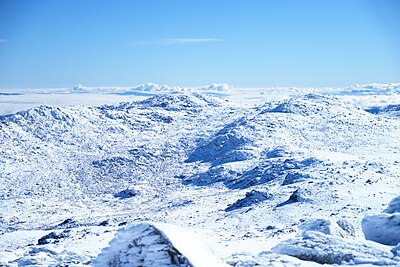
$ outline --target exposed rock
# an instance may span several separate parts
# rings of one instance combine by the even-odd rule
[[[339,227],[340,227],[351,236],[355,237],[355,230],[353,225],[348,220],[344,219],[340,219],[335,223],[337,223]]]
[[[113,196],[117,198],[124,199],[133,197],[137,195],[138,194],[137,190],[136,190],[133,188],[128,188],[126,189],[125,189],[119,192],[114,194]]]
[[[283,185],[287,185],[304,181],[309,178],[310,178],[310,175],[306,174],[299,173],[297,172],[293,172],[295,173],[290,173],[286,174],[285,178],[282,184]]]
[[[99,226],[108,226],[109,225],[109,221],[107,220],[105,220],[101,222],[100,221]]]
[[[255,190],[253,190],[249,192],[246,192],[246,196],[243,198],[238,200],[234,203],[228,206],[225,210],[226,211],[230,211],[241,208],[250,206],[255,204],[272,198],[271,194],[267,192],[263,192]]]
[[[38,245],[43,245],[52,243],[56,243],[60,241],[60,239],[63,239],[68,237],[70,232],[69,230],[65,230],[60,233],[55,232],[51,232],[48,234],[42,237],[38,240]]]
[[[399,257],[400,255],[400,242],[399,244],[391,249],[391,252],[395,255],[393,256]]]
[[[310,202],[311,200],[308,196],[307,191],[301,188],[297,188],[290,196],[288,200],[277,205],[276,207],[280,207],[286,205],[295,203],[300,202]]]
[[[93,262],[93,266],[164,266],[191,266],[195,267],[222,266],[227,266],[213,251],[205,241],[192,231],[175,226],[166,224],[144,223],[138,223],[119,230],[115,238],[109,243],[109,247],[105,248]]]
[[[58,225],[59,226],[67,226],[75,223],[75,221],[71,218],[69,218],[65,220]]]

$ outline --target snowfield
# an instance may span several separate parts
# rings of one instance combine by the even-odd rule
[[[133,88],[90,88],[79,85],[68,91],[60,90],[59,95],[83,96],[84,103],[92,94],[137,100],[98,105],[98,97],[95,105],[40,105],[0,117],[0,266],[319,266],[323,265],[400,266],[400,216],[400,84],[375,84],[354,86],[343,89],[279,88],[258,91],[233,88],[227,85],[214,85],[197,88],[174,88],[147,84]],[[27,96],[3,92],[0,104]],[[244,100],[237,103],[243,91]],[[28,92],[39,95],[46,92]]]

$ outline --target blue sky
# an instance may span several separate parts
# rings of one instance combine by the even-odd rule
[[[129,1],[73,0],[0,0],[0,88],[70,87],[79,83],[89,86],[129,86],[149,82],[174,86],[198,86],[213,83],[226,83],[239,87],[302,86],[328,86],[338,87],[362,83],[377,82],[381,83],[400,82],[400,0],[337,0],[333,1],[267,0],[181,0],[133,0]]]

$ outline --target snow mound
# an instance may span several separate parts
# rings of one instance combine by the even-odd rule
[[[162,94],[154,96],[142,101],[136,103],[146,108],[152,107],[153,108],[160,108],[171,111],[190,110],[196,110],[210,106],[220,106],[223,101],[221,99],[211,96],[202,95],[195,93],[177,93],[166,94]]]
[[[241,161],[251,158],[251,152],[245,150],[244,147],[249,142],[243,137],[239,137],[231,133],[217,135],[216,137],[206,144],[198,147],[190,154],[186,162],[196,162],[194,161],[211,162],[215,166],[228,162]]]
[[[343,108],[349,108],[337,98],[333,96],[312,93],[281,101],[276,106],[262,110],[261,113],[288,113],[301,115],[308,116],[313,114],[328,113],[337,113],[338,107]]]
[[[9,266],[8,263],[17,260],[18,258],[14,253],[7,251],[2,251],[4,252],[0,252],[0,266]]]
[[[45,126],[49,127],[53,124],[58,122],[59,123],[64,123],[67,125],[71,125],[74,123],[74,119],[72,115],[67,113],[59,107],[55,107],[43,105],[25,111],[21,111],[14,114],[4,116],[0,116],[0,120],[4,121],[13,122],[21,126],[27,126],[30,124],[49,121]]]
[[[72,120],[71,115],[68,114],[60,108],[51,106],[42,105],[25,111],[18,112],[14,115],[10,115],[6,116],[14,119],[13,121],[18,121],[18,119],[33,120],[38,118],[39,117],[44,117],[53,118],[56,120],[65,121],[69,122]]]
[[[223,266],[227,266],[215,253],[203,239],[197,234],[189,230],[174,225],[155,223],[140,223],[129,226],[118,231],[114,239],[109,243],[109,247],[105,248],[93,262],[93,266],[164,266],[191,266],[196,267]]]
[[[19,113],[4,116],[0,116],[0,122],[6,123],[8,124],[13,123],[21,128],[25,131],[37,138],[41,140],[46,141],[56,138],[69,130],[75,124],[76,120],[75,116],[71,113],[67,112],[61,108],[57,107],[47,106],[42,105],[25,111],[17,112]]]
[[[385,246],[369,241],[364,241],[351,239],[347,239],[314,231],[307,231],[292,239],[287,240],[280,243],[270,250],[275,253],[292,256],[302,260],[311,261],[323,264],[359,264],[385,266],[394,266],[400,262],[393,260],[393,254],[390,250],[390,247]]]
[[[324,219],[308,219],[304,221],[299,225],[299,230],[303,233],[310,231],[320,232],[324,234],[346,238],[347,237],[354,236],[354,230],[353,226],[349,223],[345,221],[334,222],[330,220]]]
[[[389,245],[394,246],[400,243],[400,213],[394,213],[392,214],[384,214],[368,216],[364,217],[362,221],[362,229],[366,239],[374,241],[385,245]]]

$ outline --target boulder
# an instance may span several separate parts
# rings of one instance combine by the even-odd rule
[[[247,191],[245,197],[241,199],[239,199],[234,203],[229,205],[225,210],[226,212],[246,207],[248,207],[261,202],[271,199],[274,196],[268,192],[264,192],[256,190],[252,190],[248,192]]]
[[[394,246],[400,243],[400,213],[394,213],[392,214],[384,214],[369,216],[364,217],[362,221],[362,228],[364,235],[366,239],[380,243],[386,245]]]
[[[290,204],[301,202],[312,202],[311,198],[309,198],[309,192],[306,190],[302,188],[297,188],[289,197],[289,199],[283,202],[278,204],[276,207],[281,207]]]
[[[286,240],[273,247],[271,251],[275,253],[292,256],[302,260],[311,261],[323,264],[358,264],[373,265],[394,266],[400,262],[393,260],[393,254],[388,246],[384,246],[374,242],[343,238],[314,231],[307,231],[291,239]]]
[[[351,232],[344,229],[337,223],[330,220],[324,219],[307,219],[309,220],[305,220],[299,225],[299,229],[302,233],[310,231],[314,231],[324,233],[324,234],[346,238],[352,236]],[[354,227],[353,230],[354,232]]]

